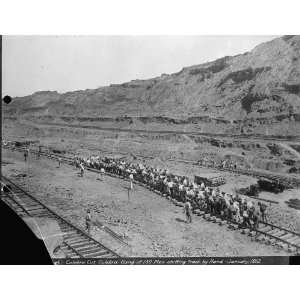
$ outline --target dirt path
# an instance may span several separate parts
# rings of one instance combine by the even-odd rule
[[[219,256],[287,255],[286,253],[273,247],[251,241],[250,237],[216,224],[210,223],[199,217],[193,215],[193,224],[185,224],[182,209],[175,206],[169,201],[142,187],[136,185],[134,191],[128,195],[128,182],[106,176],[103,182],[98,180],[96,174],[87,172],[83,178],[79,177],[73,167],[63,165],[59,169],[56,163],[45,158],[38,160],[30,156],[29,162],[24,163],[22,153],[14,153],[3,150],[3,159],[10,163],[3,166],[3,174],[7,175],[26,186],[28,190],[54,209],[76,224],[83,227],[85,212],[88,207],[92,210],[94,218],[99,220],[119,234],[125,236],[125,240],[132,247],[126,247],[113,240],[109,235],[98,230],[94,229],[92,233],[94,237],[124,256]],[[27,177],[14,177],[23,172]]]
[[[253,135],[248,135],[222,134],[206,132],[201,132],[185,130],[159,130],[143,129],[112,127],[108,127],[93,125],[71,124],[56,122],[44,122],[34,123],[27,120],[22,120],[23,125],[33,125],[57,127],[64,127],[84,129],[92,129],[102,131],[120,132],[135,133],[141,133],[164,134],[169,134],[190,135],[212,137],[226,139],[236,139],[240,141],[261,141],[263,142],[267,140],[275,142],[282,141],[295,141],[299,140],[299,136],[294,136],[291,138],[287,138],[284,136],[277,137],[273,137],[268,135],[259,136]]]

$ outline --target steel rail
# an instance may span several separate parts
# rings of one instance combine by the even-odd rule
[[[300,186],[300,179],[293,177],[288,177],[285,175],[279,175],[271,174],[264,172],[253,170],[246,170],[239,168],[235,169],[229,168],[224,168],[209,166],[201,165],[198,161],[194,161],[178,159],[166,159],[169,161],[175,161],[185,163],[189,163],[198,166],[214,170],[244,175],[257,178],[263,178],[268,179],[274,181],[278,181],[284,185],[289,188],[298,187]],[[38,154],[52,158],[53,156],[55,159],[55,156],[64,160],[69,160],[70,164],[74,161],[71,157],[67,157],[63,155],[55,153],[44,152],[40,152],[36,150],[32,149],[31,152],[37,154]],[[25,149],[21,147],[16,147],[20,149],[14,148],[16,150],[21,151]],[[146,156],[139,155],[135,155],[135,156],[144,158]],[[6,146],[6,148],[14,149],[12,147]]]
[[[101,250],[105,250],[112,255],[110,256],[113,257],[120,257],[117,253],[105,246],[101,243],[93,238],[85,232],[58,214],[46,205],[30,194],[22,188],[13,182],[13,181],[2,175],[1,178],[1,182],[2,182],[6,185],[4,181],[8,182],[10,184],[20,191],[35,203],[37,203],[49,213],[54,216],[56,220],[60,221],[63,224],[74,230],[78,235],[83,237],[93,243],[90,245],[98,245]],[[25,207],[23,207],[23,208],[29,216],[34,217]],[[75,254],[78,255],[84,258],[84,256],[80,254],[80,251],[76,250],[79,252]],[[65,244],[68,244],[68,247],[72,247],[68,242],[64,241]],[[18,202],[15,199],[14,202]],[[14,208],[10,206],[13,210]],[[18,197],[19,196],[21,198],[19,193]],[[18,213],[17,210],[16,213]]]

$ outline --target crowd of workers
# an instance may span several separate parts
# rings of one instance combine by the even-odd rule
[[[150,189],[159,192],[164,196],[175,200],[179,202],[183,203],[188,223],[192,221],[191,216],[192,211],[198,209],[205,212],[223,219],[233,221],[245,227],[256,229],[260,221],[267,222],[266,211],[267,206],[263,203],[258,202],[258,207],[250,200],[238,195],[232,195],[228,193],[222,192],[217,188],[212,188],[207,186],[203,183],[197,184],[185,176],[174,175],[167,170],[148,166],[144,163],[138,163],[126,162],[125,160],[106,157],[95,156],[91,156],[86,158],[80,157],[75,157],[75,164],[80,170],[81,177],[83,175],[84,167],[90,167],[100,170],[100,174],[108,173],[116,175],[122,178],[128,178],[132,189],[134,181],[146,186]]]

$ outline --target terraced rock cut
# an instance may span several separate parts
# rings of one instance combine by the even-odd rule
[[[91,89],[60,94],[55,91],[46,91],[38,92],[28,96],[14,98],[10,104],[4,106],[5,116],[9,118],[24,118],[37,121],[50,120],[69,122],[87,122],[94,123],[111,122],[115,126],[129,118],[136,118],[143,122],[147,119],[154,123],[172,126],[174,120],[190,124],[205,124],[216,118],[224,118],[228,123],[217,130],[221,132],[228,131],[240,133],[240,126],[234,126],[234,121],[243,123],[245,132],[258,133],[268,128],[269,134],[286,135],[300,135],[300,129],[291,128],[288,124],[292,122],[299,122],[300,108],[300,36],[290,36],[275,39],[257,46],[251,51],[240,55],[224,57],[211,62],[184,68],[179,72],[172,74],[163,74],[159,77],[146,80],[134,80],[121,84],[114,84],[96,89]],[[132,119],[128,123],[134,128],[138,128],[138,124]]]

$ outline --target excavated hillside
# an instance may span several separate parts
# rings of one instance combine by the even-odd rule
[[[141,126],[150,123],[173,125],[200,124],[196,129],[208,132],[215,130],[213,125],[218,126],[218,132],[224,132],[263,133],[283,135],[300,135],[300,36],[285,36],[259,45],[250,52],[235,56],[222,58],[204,64],[183,68],[180,72],[172,74],[163,74],[159,77],[146,80],[134,80],[127,83],[110,85],[96,89],[70,92],[62,94],[52,91],[38,92],[30,96],[14,98],[10,105],[4,105],[4,116],[12,118],[25,119],[32,121],[43,122],[49,121],[58,122],[97,122],[101,124],[107,122],[111,124],[123,121],[125,126]]]

